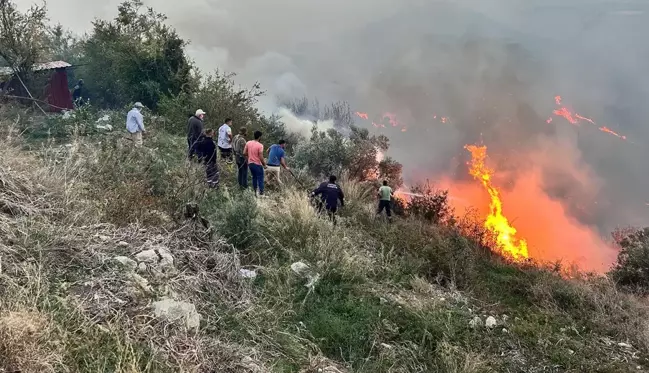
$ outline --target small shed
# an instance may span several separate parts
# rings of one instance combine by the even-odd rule
[[[59,112],[65,109],[73,109],[72,97],[69,88],[67,71],[72,65],[64,61],[53,61],[51,62],[35,64],[32,68],[36,76],[45,78],[46,83],[44,88],[39,92],[30,92],[34,97],[50,104],[47,109],[51,112]],[[0,67],[0,90],[6,93],[18,96],[28,96],[19,79],[15,76],[13,69],[9,67]]]

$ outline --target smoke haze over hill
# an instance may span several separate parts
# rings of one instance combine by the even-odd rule
[[[649,4],[639,1],[535,1],[491,0],[427,1],[423,0],[287,1],[188,0],[181,2],[150,0],[144,3],[167,15],[182,37],[191,41],[188,52],[203,72],[218,69],[239,73],[237,82],[245,86],[259,80],[270,94],[259,105],[268,112],[276,110],[276,97],[318,97],[320,101],[347,100],[354,109],[368,114],[368,120],[358,118],[358,125],[386,134],[392,142],[389,154],[404,164],[405,179],[410,182],[445,179],[449,186],[472,183],[463,164],[466,160],[465,144],[484,142],[499,174],[499,183],[516,201],[515,211],[527,236],[547,225],[546,233],[560,238],[550,244],[554,251],[573,250],[575,231],[584,232],[594,241],[618,225],[646,225],[649,217],[649,175],[646,164],[649,154],[649,105],[649,76],[646,63],[649,59],[649,48],[643,38],[649,31]],[[119,1],[111,0],[98,4],[83,0],[49,0],[50,19],[80,33],[90,30],[93,17],[113,18]],[[596,127],[585,121],[576,126],[561,117],[552,116],[557,94],[563,97],[563,106],[597,122]],[[628,142],[601,131],[601,126],[627,136]],[[385,113],[393,114],[397,127],[382,119]],[[17,0],[18,5],[27,7],[32,0]],[[383,120],[385,128],[371,126]]]

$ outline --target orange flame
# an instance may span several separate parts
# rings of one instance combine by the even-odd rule
[[[625,137],[627,136],[620,135],[610,129],[606,127],[600,127],[599,130],[603,132],[608,133],[624,140],[628,139]]]
[[[562,100],[561,96],[555,96],[555,104],[562,107],[553,111],[553,114],[564,118],[570,123],[574,125],[579,125],[579,121],[585,121],[590,123],[593,125],[598,126],[593,119],[585,117],[577,113],[573,113],[565,107],[561,106],[562,104]],[[623,140],[627,140],[626,136],[620,135],[608,128],[604,126],[602,127],[598,127],[599,130],[617,137]],[[551,117],[546,121],[549,125],[553,121],[552,117]]]
[[[370,119],[369,118],[367,113],[359,112],[354,113],[360,118],[366,120]]]
[[[485,221],[485,227],[496,235],[496,243],[503,254],[511,257],[515,260],[521,260],[528,257],[527,242],[523,239],[516,238],[516,234],[517,230],[512,226],[502,212],[502,203],[499,190],[493,185],[491,181],[494,171],[486,166],[487,150],[486,146],[467,145],[465,147],[472,155],[469,172],[475,179],[480,181],[489,194],[491,200],[490,205],[490,212]]]

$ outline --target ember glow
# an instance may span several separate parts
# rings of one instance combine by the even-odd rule
[[[476,180],[480,181],[490,196],[490,212],[485,221],[485,227],[496,235],[496,243],[504,256],[508,256],[516,260],[521,260],[528,257],[527,241],[516,237],[517,231],[503,214],[502,207],[502,203],[499,190],[492,183],[492,177],[495,172],[484,164],[487,157],[486,146],[467,145],[465,147],[472,155],[469,172]]]
[[[368,114],[366,113],[358,112],[354,113],[360,118],[366,120],[370,119],[369,118]]]
[[[578,126],[581,121],[587,122],[597,127],[600,131],[617,137],[623,140],[627,140],[626,136],[621,135],[613,131],[605,126],[598,126],[593,119],[583,116],[577,113],[574,113],[566,107],[562,105],[562,96],[556,96],[555,101],[556,105],[560,107],[553,111],[553,114],[559,117],[563,117],[565,119],[571,124]],[[546,122],[549,124],[553,122],[553,118],[551,116]]]

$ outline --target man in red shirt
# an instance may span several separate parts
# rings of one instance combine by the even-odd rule
[[[260,142],[262,131],[254,131],[254,140],[248,141],[245,146],[243,154],[247,158],[250,171],[251,171],[253,188],[256,194],[258,190],[260,196],[264,196],[264,169],[266,166],[266,162],[263,155],[263,146]]]

